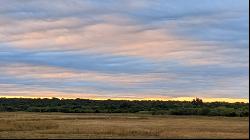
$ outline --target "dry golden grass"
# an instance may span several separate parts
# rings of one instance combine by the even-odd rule
[[[249,132],[248,118],[211,117],[191,116],[158,116],[130,114],[75,114],[53,113],[32,113],[17,112],[13,113],[0,113],[0,138],[145,138],[217,138],[248,138]]]

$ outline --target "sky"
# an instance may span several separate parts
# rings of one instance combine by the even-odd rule
[[[159,99],[190,98],[197,97],[201,98],[232,99],[249,99],[249,0],[243,0],[135,0],[4,0],[0,0],[0,97],[58,97],[62,98],[121,99]]]

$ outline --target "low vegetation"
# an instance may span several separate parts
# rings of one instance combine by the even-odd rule
[[[136,113],[141,114],[164,115],[197,115],[214,116],[245,117],[249,117],[249,103],[245,103],[239,102],[235,103],[219,102],[204,103],[201,99],[197,98],[190,102],[191,101],[143,101],[111,100],[99,100],[77,99],[62,99],[54,98],[50,99],[46,98],[45,99],[15,98],[0,98],[0,112],[14,112],[18,111],[33,112],[52,112],[75,113]]]
[[[188,116],[158,115],[122,113],[90,113],[44,113],[22,112],[0,112],[0,138],[16,138],[20,139],[41,138],[45,139],[64,138],[131,138],[138,138],[140,139],[155,138],[219,138],[231,139],[238,138],[242,138],[246,139],[249,138],[249,130],[248,117],[224,117],[220,116],[216,117],[200,116]]]

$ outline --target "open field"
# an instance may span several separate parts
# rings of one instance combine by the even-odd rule
[[[36,113],[14,112],[8,113],[3,111],[0,115],[0,138],[248,138],[249,132],[248,117],[216,117],[194,116],[155,116],[139,114],[82,114],[48,113]]]

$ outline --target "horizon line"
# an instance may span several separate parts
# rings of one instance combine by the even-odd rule
[[[0,98],[22,98],[35,99],[39,99],[37,98],[43,99],[47,98],[50,99],[54,98],[63,99],[80,99],[97,100],[119,100],[136,101],[191,101],[196,98],[198,98],[202,99],[203,102],[208,102],[206,103],[213,102],[224,102],[233,103],[240,102],[249,103],[249,99],[245,98],[211,98],[193,97],[178,97],[166,98],[167,97],[158,98],[160,97],[156,98],[153,97],[149,98],[138,98],[120,97],[109,97],[111,98],[105,97],[100,97],[96,98],[90,97],[86,98],[78,97],[80,98],[72,97],[73,98],[67,97],[41,97],[23,96],[0,96]]]

